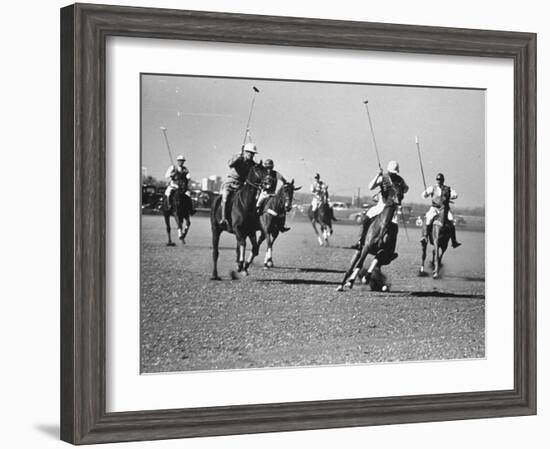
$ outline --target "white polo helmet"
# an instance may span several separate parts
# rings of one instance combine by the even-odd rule
[[[399,164],[397,161],[393,161],[393,160],[388,163],[387,170],[390,173],[399,173]]]
[[[184,161],[186,160],[184,156],[180,154],[180,155],[177,156],[176,160],[179,161]]]
[[[254,154],[258,153],[257,149],[255,144],[251,142],[244,144],[244,150],[245,152],[249,152]]]

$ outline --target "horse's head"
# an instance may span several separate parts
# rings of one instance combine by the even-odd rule
[[[290,211],[292,207],[294,192],[301,189],[302,187],[303,186],[295,187],[294,184],[294,179],[291,180],[291,181],[283,185],[282,190],[283,188],[284,200],[284,204],[286,212],[290,212]]]
[[[248,173],[247,179],[248,183],[249,183],[257,187],[259,187],[267,171],[261,162],[260,163],[253,165],[250,169]]]

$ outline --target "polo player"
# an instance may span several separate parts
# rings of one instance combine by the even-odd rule
[[[257,210],[259,215],[262,211],[263,205],[267,199],[271,196],[275,194],[278,182],[285,184],[288,182],[285,179],[278,171],[274,170],[274,162],[270,159],[266,159],[263,164],[264,168],[266,169],[266,173],[261,182],[261,189],[256,205]],[[291,228],[284,226],[284,222],[282,227],[281,232],[286,232]]]
[[[241,153],[234,155],[228,163],[228,165],[231,170],[222,186],[222,201],[221,205],[222,213],[222,219],[221,224],[229,225],[230,218],[228,212],[228,199],[229,195],[238,190],[243,185],[247,178],[250,170],[258,164],[254,161],[254,157],[258,152],[255,144],[251,142],[244,144]]]
[[[313,193],[312,206],[312,212],[315,213],[320,206],[325,203],[328,203],[329,201],[328,185],[321,181],[319,173],[317,173],[314,178],[314,181],[311,186],[311,192]]]
[[[422,198],[426,199],[431,197],[432,204],[425,216],[425,220],[422,229],[422,236],[421,241],[427,241],[429,235],[431,234],[434,220],[440,213],[443,206],[442,201],[442,194],[446,189],[447,196],[450,200],[454,200],[458,198],[457,192],[449,186],[444,185],[445,179],[443,173],[438,173],[435,179],[435,184],[428,187],[422,193]],[[449,208],[447,216],[451,230],[451,235],[452,247],[456,248],[462,245],[456,239],[456,230],[452,213]]]
[[[176,159],[176,165],[171,165],[167,170],[165,176],[170,180],[165,191],[165,207],[170,208],[171,206],[171,199],[173,192],[179,188],[183,189],[184,192],[187,192],[190,178],[190,172],[184,164],[186,160],[183,155],[178,155]]]
[[[374,218],[381,213],[386,206],[391,206],[395,204],[400,205],[403,199],[404,195],[408,192],[409,188],[405,181],[399,173],[399,164],[395,161],[390,161],[387,167],[387,174],[381,168],[369,184],[369,190],[381,189],[378,195],[378,203],[367,211],[361,225],[358,241],[351,248],[359,250],[363,247],[368,230]],[[394,217],[394,222],[397,222],[397,217]]]

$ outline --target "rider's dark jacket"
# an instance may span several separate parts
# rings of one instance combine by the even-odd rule
[[[255,161],[251,159],[246,160],[242,154],[237,154],[230,160],[228,164],[231,170],[228,176],[230,178],[241,183],[245,181],[251,168],[257,165]]]

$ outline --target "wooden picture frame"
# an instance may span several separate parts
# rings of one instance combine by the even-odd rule
[[[61,439],[74,444],[82,444],[358,426],[526,415],[536,414],[536,35],[531,33],[505,32],[266,16],[77,4],[61,9]],[[106,264],[105,236],[106,232],[105,81],[105,49],[107,36],[122,36],[255,44],[505,58],[513,59],[514,68],[514,386],[511,390],[360,399],[352,399],[110,413],[106,412],[105,338]]]

